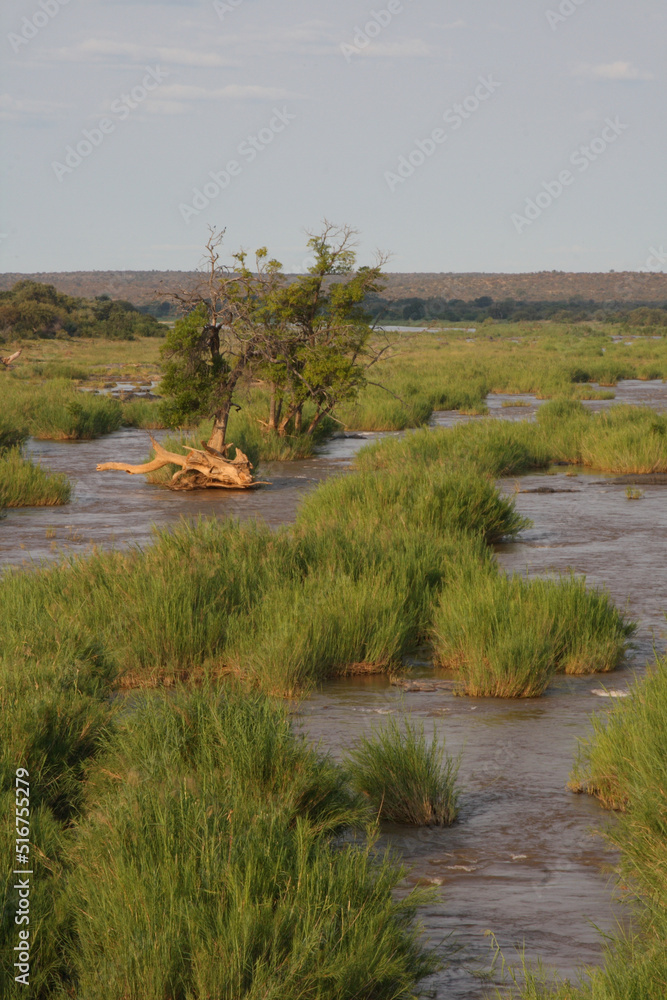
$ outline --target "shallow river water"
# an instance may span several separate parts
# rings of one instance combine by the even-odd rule
[[[459,946],[447,967],[427,984],[441,1000],[474,1000],[493,991],[472,973],[490,963],[492,931],[508,959],[516,958],[514,947],[525,946],[527,958],[542,957],[549,967],[569,976],[580,966],[601,961],[600,931],[610,931],[626,914],[615,898],[609,870],[615,859],[595,830],[611,819],[591,799],[568,792],[566,785],[578,738],[588,733],[590,713],[608,711],[612,699],[599,696],[606,689],[622,692],[663,643],[664,612],[667,607],[667,563],[662,556],[667,540],[666,485],[645,485],[642,501],[628,501],[623,482],[585,471],[568,477],[562,469],[520,478],[516,507],[534,521],[517,542],[499,547],[498,558],[507,571],[533,574],[571,569],[608,588],[618,605],[627,606],[640,625],[627,665],[610,676],[558,679],[543,698],[527,701],[461,698],[448,691],[406,693],[381,678],[355,678],[329,684],[300,706],[299,726],[339,757],[356,737],[382,722],[383,716],[407,713],[425,721],[454,754],[461,753],[461,812],[455,826],[442,830],[385,829],[383,841],[397,848],[412,868],[408,883],[436,885],[437,899],[421,915],[430,941]],[[0,522],[0,562],[15,564],[85,550],[92,542],[105,547],[147,543],[153,524],[170,525],[183,515],[261,517],[275,525],[292,521],[300,497],[325,477],[341,472],[368,438],[335,439],[314,460],[269,465],[261,472],[273,485],[251,493],[172,493],[121,473],[95,473],[95,463],[104,460],[142,461],[149,450],[146,433],[126,429],[99,441],[72,443],[32,442],[32,455],[77,480],[72,504],[62,508],[13,510]],[[640,402],[667,410],[666,383],[621,383],[615,402]],[[532,416],[538,403],[526,397],[527,407],[502,408],[503,397],[490,397],[491,415],[516,420]],[[447,426],[466,418],[444,412],[435,416],[433,423]],[[432,677],[429,664],[414,664],[413,677]],[[514,481],[501,484],[510,493],[517,485]],[[556,492],[523,492],[545,487]]]

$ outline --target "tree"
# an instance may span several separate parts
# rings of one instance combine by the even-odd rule
[[[219,249],[225,234],[212,228],[205,248],[204,269],[192,287],[169,292],[168,296],[186,313],[167,337],[162,349],[163,375],[161,390],[167,400],[165,411],[176,424],[192,417],[212,417],[213,425],[209,446],[224,455],[227,451],[226,434],[229,415],[235,403],[235,395],[241,381],[250,374],[252,363],[260,361],[262,336],[258,337],[256,315],[279,277],[280,267],[277,261],[267,261],[267,251],[263,248],[256,252],[256,272],[247,269],[246,255],[242,250],[233,256],[235,267],[221,265]]]
[[[166,293],[185,313],[167,337],[162,349],[163,377],[161,384],[166,416],[171,424],[181,425],[194,419],[212,418],[211,436],[202,451],[193,448],[172,481],[173,487],[212,486],[235,487],[253,485],[248,459],[237,449],[233,462],[228,459],[227,427],[230,413],[238,404],[242,386],[267,385],[270,399],[267,420],[260,421],[270,434],[312,433],[338,403],[354,399],[367,379],[366,372],[388,348],[369,346],[373,329],[363,305],[366,296],[381,289],[381,269],[387,258],[379,254],[373,267],[356,268],[355,230],[325,223],[320,233],[311,234],[308,245],[315,261],[305,274],[290,281],[264,247],[255,252],[252,269],[243,249],[232,255],[231,265],[220,264],[220,249],[225,234],[211,227],[205,249],[204,264],[191,286]],[[97,467],[121,469],[131,473],[152,471],[157,463],[168,464],[167,453],[156,448],[157,458],[144,467],[113,463]],[[302,425],[307,407],[307,426]]]
[[[289,432],[312,434],[325,416],[341,403],[355,398],[366,382],[366,372],[386,350],[368,346],[374,328],[364,303],[368,295],[376,293],[382,288],[382,269],[387,257],[378,253],[374,267],[362,267],[356,270],[355,231],[348,227],[337,227],[325,221],[321,232],[309,235],[308,246],[315,260],[306,274],[288,283],[281,271],[275,271],[255,314],[256,357],[254,375],[270,387],[270,408],[266,427],[282,436]],[[302,422],[305,405],[310,405],[311,416],[305,429]]]
[[[354,398],[366,381],[366,371],[384,352],[368,348],[373,326],[363,304],[368,294],[379,291],[385,257],[380,254],[374,266],[355,269],[354,230],[325,223],[320,234],[310,234],[308,245],[315,260],[306,274],[288,282],[279,262],[270,258],[265,247],[256,251],[253,269],[249,267],[247,254],[242,250],[232,256],[233,266],[221,266],[219,249],[224,235],[212,229],[206,247],[206,269],[192,288],[170,293],[186,312],[185,318],[177,323],[163,346],[163,380],[160,388],[167,399],[166,411],[173,422],[212,416],[213,428],[209,445],[224,454],[228,418],[242,383],[253,380],[269,387],[270,405],[265,427],[283,436],[289,432],[312,434],[321,421],[339,403]],[[310,404],[311,415],[305,429],[302,420],[305,404]]]

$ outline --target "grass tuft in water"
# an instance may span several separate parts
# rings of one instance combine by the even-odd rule
[[[11,508],[35,506],[57,506],[68,503],[71,493],[71,486],[66,476],[61,473],[53,473],[23,457],[19,448],[14,448],[4,452],[0,451],[0,508],[5,507]]]
[[[542,694],[557,671],[574,674],[614,670],[623,655],[628,637],[634,630],[634,624],[626,622],[604,591],[586,589],[585,580],[573,576],[552,580],[505,576],[494,568],[482,568],[472,563],[465,574],[461,571],[455,584],[443,591],[433,619],[433,643],[437,663],[458,672],[464,694],[480,697],[535,697]]]
[[[353,787],[369,799],[372,807],[381,818],[392,822],[420,826],[448,826],[456,819],[458,808],[457,778],[459,762],[446,754],[444,742],[438,745],[434,726],[432,741],[427,743],[423,723],[417,724],[405,718],[402,728],[396,720],[389,720],[383,728],[374,731],[371,737],[360,739],[347,755],[346,764]]]

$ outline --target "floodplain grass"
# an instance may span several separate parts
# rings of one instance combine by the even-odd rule
[[[656,1000],[667,995],[667,829],[665,821],[665,790],[667,783],[667,660],[658,660],[645,677],[636,681],[628,697],[616,703],[607,717],[592,716],[592,735],[581,741],[570,787],[597,797],[605,807],[619,811],[618,820],[606,828],[605,835],[620,851],[619,878],[626,895],[634,903],[634,928],[606,941],[603,968],[585,970],[576,986],[564,981],[553,982],[538,969],[523,967],[514,977],[516,988],[510,996],[524,1000]]]
[[[0,414],[0,454],[8,450],[22,446],[28,438],[28,430],[26,426],[22,424],[13,422],[5,413]]]
[[[380,729],[375,729],[369,737],[360,738],[346,755],[345,764],[353,787],[368,798],[372,807],[380,818],[395,823],[419,826],[450,826],[458,815],[458,797],[457,778],[460,760],[446,755],[444,743],[438,744],[434,725],[432,740],[427,742],[423,723],[414,723],[405,717],[402,726],[392,718]]]
[[[477,697],[527,698],[541,696],[556,673],[585,674],[612,671],[623,657],[629,636],[635,629],[634,623],[626,622],[604,591],[587,589],[583,579],[572,576],[553,580],[506,575],[493,568],[483,568],[470,564],[464,577],[444,589],[434,613],[432,640],[436,663],[457,672],[465,695]]]
[[[303,433],[283,438],[263,427],[268,411],[268,394],[260,384],[246,388],[239,399],[242,411],[232,414],[229,436],[257,467],[262,463],[310,458],[319,444],[336,430],[400,431],[425,425],[435,410],[455,409],[464,414],[481,415],[487,412],[485,399],[488,392],[532,393],[544,399],[560,396],[571,398],[607,398],[614,393],[591,386],[590,380],[614,382],[629,377],[647,378],[667,375],[667,345],[643,336],[630,347],[613,339],[618,330],[610,324],[561,324],[547,323],[492,324],[471,336],[466,329],[444,331],[436,326],[427,333],[392,334],[394,345],[368,376],[372,379],[354,403],[344,403],[322,424],[315,439]],[[159,346],[152,337],[138,343],[72,340],[24,343],[25,364],[21,363],[6,381],[20,381],[38,400],[51,395],[51,382],[66,381],[71,391],[81,398],[80,387],[105,384],[103,379],[134,381],[158,376]],[[106,412],[89,413],[90,403],[80,404],[80,399],[57,399],[55,406],[44,405],[31,423],[32,434],[58,440],[95,437],[112,431],[122,424],[150,430],[165,427],[159,404],[137,399],[123,405],[119,423],[115,400],[109,399]],[[178,451],[209,437],[208,425],[193,432],[186,430],[171,436],[168,444]],[[658,448],[658,466],[654,448],[632,465],[632,471],[661,468],[662,456]],[[151,482],[166,484],[175,470],[166,468],[150,475]],[[19,397],[12,402],[15,422],[23,420]]]
[[[300,527],[311,527],[325,523],[351,526],[366,524],[369,529],[382,523],[414,531],[431,530],[443,532],[461,530],[480,534],[488,544],[516,536],[529,522],[516,511],[513,499],[503,497],[491,481],[469,470],[451,471],[443,464],[432,464],[425,470],[407,461],[396,469],[374,473],[361,471],[351,475],[329,479],[301,502],[297,522]],[[381,455],[392,450],[393,441],[363,449],[358,456],[358,464],[364,467],[366,454]],[[428,439],[430,432],[416,432],[412,438],[422,435]]]
[[[4,606],[12,613],[0,629],[8,649],[20,649],[25,632],[14,623],[31,620],[31,647],[58,656],[57,628],[36,602],[57,615],[58,626],[95,635],[130,686],[195,677],[210,670],[243,678],[253,687],[291,695],[329,677],[360,670],[389,671],[420,643],[436,635],[436,651],[442,663],[459,658],[477,673],[466,680],[468,692],[521,696],[540,694],[555,668],[573,672],[611,670],[621,656],[625,635],[621,621],[606,597],[587,591],[583,583],[502,582],[488,546],[515,536],[528,523],[480,470],[498,460],[493,429],[481,424],[474,434],[460,427],[443,435],[415,432],[411,438],[423,441],[429,459],[443,455],[438,438],[455,442],[461,458],[473,467],[448,472],[453,463],[422,460],[417,447],[408,452],[419,457],[392,470],[359,472],[327,481],[303,501],[295,526],[273,534],[267,527],[203,522],[156,534],[155,543],[143,552],[98,554],[28,574],[9,573],[0,586]],[[452,606],[459,602],[458,628],[466,621],[477,624],[480,601],[496,631],[483,636],[479,628],[465,640],[467,653],[451,653],[445,606],[439,596],[445,586]],[[506,468],[508,453],[515,466],[541,458],[540,452],[510,438],[512,425],[502,425],[500,463]],[[561,649],[551,620],[567,620],[569,645]],[[394,455],[396,442],[389,441],[370,453]],[[460,585],[463,564],[472,566],[466,587]]]
[[[355,466],[362,471],[387,470],[393,474],[407,468],[415,478],[431,476],[434,467],[441,467],[450,472],[466,470],[473,474],[493,476],[499,478],[520,475],[536,469],[547,468],[551,461],[551,454],[545,440],[536,431],[535,426],[529,423],[491,420],[477,423],[460,424],[451,428],[420,429],[402,438],[385,440],[366,446],[355,458]]]
[[[426,434],[416,430],[406,451],[373,452],[370,469],[327,483],[306,500],[294,527],[273,532],[267,527],[209,520],[160,532],[144,551],[97,553],[47,568],[7,573],[0,581],[0,678],[3,781],[14,766],[13,708],[18,706],[20,759],[45,771],[34,814],[45,860],[40,860],[40,912],[47,914],[36,938],[36,996],[162,999],[166,996],[310,999],[408,996],[435,961],[420,948],[413,919],[419,896],[397,903],[391,897],[403,873],[388,859],[378,858],[370,839],[344,846],[348,834],[364,835],[368,813],[331,763],[301,756],[254,690],[291,696],[349,669],[391,670],[407,651],[428,636],[445,594],[490,591],[502,632],[509,614],[507,591],[517,584],[500,582],[489,544],[516,535],[525,522],[488,477],[548,465],[548,421],[543,425]],[[598,669],[607,669],[622,638],[606,603],[577,584],[559,581],[529,599],[567,622],[570,635],[550,638],[562,669],[579,667],[597,656]],[[211,689],[132,695],[123,717],[109,692],[167,681],[201,681],[222,676],[238,683],[242,693],[213,698]],[[402,761],[403,792],[420,774],[417,751]],[[544,662],[528,648],[519,651],[539,687]],[[16,984],[4,980],[0,993],[18,997]],[[3,946],[15,928],[5,910]],[[3,828],[2,842],[9,852],[11,833]],[[576,406],[568,419],[585,422]]]
[[[425,474],[433,464],[444,464],[451,470],[469,467],[479,473],[504,478],[546,468],[555,461],[592,468],[604,472],[635,474],[667,472],[667,417],[647,407],[619,404],[599,413],[591,413],[577,400],[557,399],[541,405],[535,423],[499,420],[418,431],[403,438],[379,442],[364,449],[355,459],[357,467],[363,470],[397,470],[410,464],[423,464]]]
[[[122,409],[122,420],[123,426],[152,430],[162,429],[166,426],[162,417],[159,400],[134,399],[121,403]]]
[[[271,693],[296,696],[314,684],[333,677],[356,673],[377,673],[400,667],[403,656],[413,647],[416,623],[406,611],[404,594],[387,580],[362,578],[356,581],[345,575],[329,576],[319,571],[300,583],[275,587],[267,591],[261,604],[246,617],[237,617],[231,626],[225,658],[229,667],[248,681]]]
[[[52,658],[57,664],[67,653],[59,638],[62,631],[95,636],[103,651],[122,673],[121,684],[131,686],[202,675],[206,671],[243,677],[252,685],[288,695],[331,676],[361,669],[388,670],[427,635],[431,604],[451,564],[467,550],[471,559],[491,558],[482,540],[464,533],[391,528],[371,533],[363,523],[352,533],[338,525],[301,526],[276,532],[263,525],[241,525],[213,520],[184,523],[171,532],[162,531],[144,552],[98,553],[29,572],[9,571],[0,582],[5,617],[0,624],[0,639],[8,654],[20,659],[28,648],[32,659]]]
[[[19,448],[13,448],[6,451],[0,451],[0,509],[36,506],[59,506],[69,502],[71,494],[71,485],[65,474],[52,472],[24,458]]]
[[[424,947],[415,918],[419,906],[432,897],[423,890],[394,896],[406,870],[375,848],[375,829],[366,803],[349,788],[344,770],[293,733],[287,709],[258,696],[206,687],[195,691],[145,695],[134,701],[99,739],[83,785],[83,808],[69,825],[57,822],[44,804],[34,810],[33,819],[45,863],[32,905],[43,904],[43,916],[32,934],[32,994],[42,1000],[55,996],[160,1000],[169,995],[201,1000],[213,996],[348,1000],[351,996],[379,1000],[414,996],[418,981],[441,965],[442,956]],[[11,1000],[23,994],[5,967],[0,973],[1,994]],[[8,906],[0,929],[9,951],[15,929]],[[14,835],[8,822],[2,822],[3,842]],[[9,875],[5,889],[9,896],[14,876]]]
[[[613,397],[613,392],[595,387],[602,381],[614,386],[620,379],[667,377],[667,343],[643,335],[629,346],[614,339],[619,330],[612,324],[532,323],[496,323],[471,335],[466,329],[445,331],[436,327],[425,333],[392,333],[392,348],[369,372],[369,382],[356,401],[339,405],[327,425],[327,433],[341,427],[350,431],[400,431],[425,425],[434,411],[454,409],[472,415],[485,413],[488,392],[533,394],[544,400],[555,397],[594,399]],[[75,381],[90,386],[110,377],[127,381],[156,376],[159,370],[159,343],[152,337],[135,342],[67,340],[11,345],[24,348],[24,356],[5,381],[23,380],[39,393],[54,380],[67,379],[75,392]],[[316,444],[306,434],[287,439],[263,432],[261,422],[268,414],[268,397],[264,387],[255,384],[238,399],[243,409],[231,423],[230,436],[245,451],[265,461],[310,457]],[[130,426],[157,427],[154,415],[138,415],[128,410]],[[52,415],[43,423],[47,433],[54,419]],[[108,433],[101,423],[95,433]],[[386,346],[386,340],[380,336],[378,346]]]
[[[110,397],[80,392],[68,379],[52,379],[38,386],[24,380],[7,379],[3,385],[3,398],[7,413],[20,424],[27,426],[29,433],[38,439],[61,440],[92,439],[119,429],[123,421],[121,403]]]

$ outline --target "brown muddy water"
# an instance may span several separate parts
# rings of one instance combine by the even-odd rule
[[[269,480],[272,485],[251,491],[226,491],[172,492],[165,488],[147,483],[144,476],[113,472],[96,472],[96,463],[104,461],[121,461],[133,464],[144,462],[151,448],[148,432],[126,428],[98,440],[63,442],[31,440],[27,450],[32,458],[53,470],[67,473],[74,485],[72,501],[63,507],[10,509],[0,523],[0,564],[28,565],[32,562],[85,552],[92,546],[120,548],[150,543],[153,525],[163,528],[174,524],[184,517],[212,516],[262,519],[275,527],[293,521],[300,497],[323,479],[346,470],[356,450],[380,435],[369,434],[331,440],[313,460],[267,463],[260,468],[261,478]],[[157,432],[156,438],[164,437],[167,432]]]
[[[301,704],[298,720],[301,729],[340,759],[353,740],[390,716],[412,715],[446,741],[448,752],[461,755],[459,820],[449,830],[385,827],[381,843],[397,850],[411,870],[407,883],[435,885],[436,900],[421,913],[427,939],[451,957],[448,966],[425,984],[439,1000],[477,1000],[495,991],[476,974],[490,966],[492,931],[509,961],[523,945],[528,959],[542,958],[548,967],[571,977],[579,967],[601,962],[601,932],[611,932],[628,914],[616,898],[610,870],[615,858],[596,831],[613,819],[588,797],[574,795],[565,788],[579,737],[588,733],[590,714],[606,712],[614,701],[600,694],[624,691],[663,645],[664,612],[667,607],[667,563],[662,556],[667,542],[667,485],[646,483],[642,500],[628,500],[624,483],[611,477],[579,470],[573,477],[558,469],[501,484],[510,493],[518,487],[517,508],[534,522],[516,542],[498,547],[498,559],[507,571],[532,574],[573,570],[606,589],[640,624],[626,665],[611,675],[558,679],[543,698],[526,701],[463,698],[444,690],[406,693],[382,678],[356,678],[329,684]],[[148,542],[152,523],[167,527],[184,515],[261,517],[275,526],[292,521],[300,498],[323,478],[345,471],[355,451],[375,435],[331,441],[312,461],[268,465],[261,471],[274,485],[252,493],[174,493],[146,484],[143,477],[93,471],[100,460],[142,461],[149,449],[146,432],[125,430],[97,441],[72,443],[32,442],[31,454],[76,480],[73,502],[64,508],[11,510],[0,523],[0,562],[15,564],[84,550],[89,544],[126,546]],[[642,403],[667,411],[667,383],[621,383],[614,402]],[[526,396],[527,407],[502,408],[502,402],[520,397],[494,396],[488,401],[493,417],[529,419],[540,403]],[[411,675],[420,679],[435,676],[428,663],[414,662]],[[465,418],[453,413],[436,414],[432,423],[445,427]],[[613,404],[593,401],[596,410]]]

